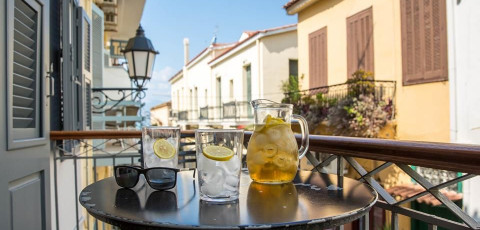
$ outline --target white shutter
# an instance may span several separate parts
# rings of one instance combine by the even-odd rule
[[[87,125],[87,111],[86,106],[87,102],[86,97],[86,78],[90,83],[91,79],[91,65],[92,67],[91,58],[91,34],[91,21],[85,11],[82,7],[77,7],[77,40],[77,48],[78,46],[77,55],[77,73],[75,83],[76,101],[78,110],[77,113],[77,130],[85,130]]]
[[[96,6],[92,4],[92,84],[94,88],[101,88],[103,85],[103,78],[104,58],[103,54],[104,48],[104,15],[102,10]]]
[[[13,0],[9,6],[9,20],[10,24],[8,40],[9,44],[9,52],[12,58],[9,64],[10,71],[9,72],[9,100],[8,100],[10,124],[11,132],[12,141],[19,140],[32,139],[41,137],[41,126],[42,102],[40,86],[41,86],[41,58],[42,53],[41,38],[41,6],[37,3],[33,1],[28,3],[22,0]]]

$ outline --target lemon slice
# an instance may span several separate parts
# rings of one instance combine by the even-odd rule
[[[175,150],[174,146],[164,139],[157,139],[154,144],[153,147],[153,148],[155,155],[162,159],[170,159],[174,157],[176,151]]]
[[[267,128],[270,127],[277,125],[285,124],[287,123],[280,118],[272,117],[270,114],[266,116],[265,121],[265,125]]]
[[[208,146],[204,148],[203,149],[203,155],[208,158],[212,160],[219,161],[227,161],[233,157],[234,153],[232,150],[225,147],[219,146]]]

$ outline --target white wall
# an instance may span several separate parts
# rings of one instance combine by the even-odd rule
[[[262,49],[262,64],[263,66],[261,74],[264,80],[260,82],[262,90],[262,97],[278,102],[281,102],[284,96],[281,90],[282,82],[287,81],[289,76],[289,59],[298,60],[297,39],[297,35],[296,30],[268,37],[261,39]]]
[[[452,120],[451,125],[452,142],[475,144],[480,144],[480,73],[480,15],[478,12],[480,9],[480,1],[476,0],[463,0],[461,1],[447,1],[449,45],[449,76],[451,84],[451,116]],[[464,182],[464,202],[465,210],[476,219],[480,221],[480,197],[477,192],[480,191],[480,178],[477,177]]]
[[[246,91],[244,83],[244,67],[251,65],[252,93],[252,99],[257,99],[260,95],[258,72],[258,62],[257,47],[254,42],[234,55],[229,56],[228,58],[217,64],[212,67],[212,77],[215,83],[216,78],[220,77],[222,90],[221,93],[222,103],[226,103],[232,101],[246,101],[247,99]],[[234,89],[233,100],[230,97],[230,81],[233,80]],[[218,97],[215,85],[213,85],[213,97]]]
[[[205,94],[204,96],[205,89],[208,89],[209,94],[214,88],[209,80],[211,75],[211,70],[207,63],[211,60],[210,52],[212,51],[208,50],[206,54],[201,56],[200,59],[196,60],[188,66],[186,81],[186,86],[188,89],[188,93],[184,96],[189,96],[190,90],[194,93],[194,88],[197,87],[198,93],[198,103],[196,109],[197,111],[199,107],[203,107],[215,101],[207,102],[205,100]],[[189,98],[188,108],[191,108],[193,101]],[[208,98],[210,99],[210,95]]]
[[[171,126],[169,119],[170,107],[171,106],[164,106],[159,108],[153,109],[150,110],[150,120],[151,120],[150,124],[154,125],[158,123],[156,122],[161,122],[162,126]]]

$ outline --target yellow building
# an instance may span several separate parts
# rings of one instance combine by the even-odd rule
[[[396,138],[404,140],[438,141],[449,142],[449,89],[447,59],[446,1],[432,1],[424,3],[419,1],[405,0],[291,0],[284,7],[289,15],[298,15],[298,25],[297,29],[298,41],[299,76],[305,76],[300,81],[301,89],[344,83],[355,70],[362,69],[373,72],[376,80],[396,80]]]

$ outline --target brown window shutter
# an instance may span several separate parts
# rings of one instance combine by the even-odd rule
[[[372,7],[371,7],[347,18],[347,70],[348,78],[350,78],[355,71],[359,70],[363,70],[373,72],[374,70],[374,59],[373,26],[373,18]]]
[[[448,72],[446,20],[446,1],[428,0],[421,1],[409,0],[401,0],[402,46],[402,56],[403,84],[407,85],[448,80]]]
[[[327,50],[327,27],[323,27],[323,28],[309,34],[309,87],[312,88],[320,87],[328,85]]]

